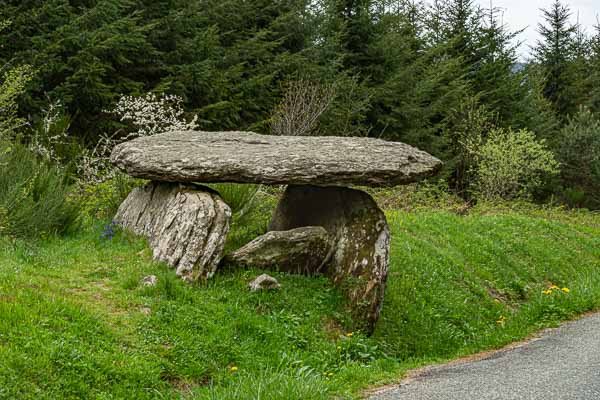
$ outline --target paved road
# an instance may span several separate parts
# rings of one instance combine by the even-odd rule
[[[426,369],[403,382],[400,386],[374,396],[370,400],[543,400],[600,400],[600,314],[595,314],[546,333],[539,338],[509,350],[503,350],[478,361],[445,365]]]

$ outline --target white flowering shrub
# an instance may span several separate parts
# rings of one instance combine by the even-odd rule
[[[49,101],[48,107],[43,110],[42,118],[39,125],[33,129],[28,145],[29,150],[40,157],[57,165],[61,164],[62,160],[57,151],[58,146],[67,144],[70,139],[68,133],[70,126],[70,118],[64,114],[62,104],[60,100],[57,101]]]
[[[119,173],[108,160],[113,149],[117,144],[140,137],[153,135],[170,131],[183,130],[194,130],[198,128],[197,115],[190,120],[186,120],[183,107],[183,98],[173,95],[148,93],[142,96],[121,96],[114,109],[108,112],[118,117],[119,121],[127,123],[132,129],[127,131],[118,131],[111,135],[103,135],[93,149],[84,152],[78,170],[81,179],[86,182],[99,184],[113,178]]]
[[[135,129],[124,138],[127,140],[142,136],[149,136],[169,131],[182,130],[194,130],[198,128],[197,119],[197,115],[190,121],[186,121],[182,104],[183,98],[173,95],[157,95],[153,93],[149,93],[141,97],[132,96],[121,96],[112,113],[118,116],[121,122],[127,122]]]

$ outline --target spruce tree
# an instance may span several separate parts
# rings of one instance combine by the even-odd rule
[[[535,60],[542,68],[546,76],[543,94],[552,103],[559,116],[564,117],[574,112],[576,108],[576,102],[574,98],[574,79],[570,65],[574,57],[573,51],[574,47],[574,36],[578,28],[568,22],[571,15],[570,9],[559,0],[555,0],[549,9],[542,10],[544,23],[539,23],[538,30],[541,36],[533,50]]]
[[[589,67],[588,71],[587,86],[590,90],[590,96],[587,105],[594,113],[600,114],[600,36],[600,22],[595,27],[595,31],[593,36],[590,41],[591,45],[591,50]]]

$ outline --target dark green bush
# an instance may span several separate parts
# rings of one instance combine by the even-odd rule
[[[69,197],[69,187],[64,172],[57,167],[40,160],[30,151],[22,145],[4,141],[0,143],[0,235],[5,235],[24,238],[32,238],[52,234],[61,234],[74,227],[78,216],[78,207]]]

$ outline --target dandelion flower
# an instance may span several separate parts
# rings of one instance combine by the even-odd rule
[[[238,371],[238,367],[236,366],[232,366],[230,369],[231,372],[234,372]]]
[[[566,287],[565,287],[561,289],[564,293],[569,293],[570,291],[570,289]]]
[[[558,287],[559,286],[553,285],[549,287],[549,290],[557,290],[560,288]]]
[[[341,350],[341,346],[337,346],[337,350]]]
[[[548,289],[549,290],[545,290],[541,293],[547,294],[545,295],[549,295],[553,293],[552,290]]]
[[[348,337],[352,337],[353,336],[353,332],[349,332],[345,335]]]

